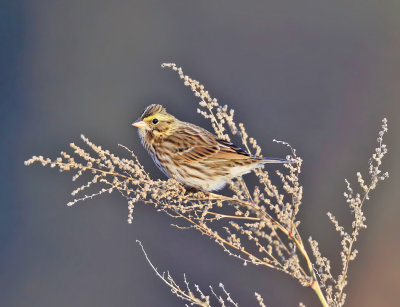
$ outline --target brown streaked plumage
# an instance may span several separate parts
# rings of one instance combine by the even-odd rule
[[[198,189],[209,191],[221,189],[229,179],[248,173],[253,169],[261,166],[266,163],[289,163],[289,161],[281,159],[255,157],[231,143],[218,138],[208,131],[196,125],[181,121],[169,114],[163,106],[154,104],[147,107],[142,115],[133,125],[139,128],[139,134],[142,144],[149,153],[158,167],[169,177],[174,177],[183,184]]]

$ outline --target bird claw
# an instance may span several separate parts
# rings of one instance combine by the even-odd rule
[[[186,187],[185,185],[184,189],[185,188],[187,194],[195,194],[199,192],[200,192],[200,190],[196,188],[192,187]]]

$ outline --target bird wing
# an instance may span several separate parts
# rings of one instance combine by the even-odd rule
[[[232,143],[222,139],[217,139],[218,145],[219,143],[220,150],[218,154],[218,158],[223,159],[227,159],[231,160],[234,159],[238,160],[251,158],[250,154],[238,147]]]
[[[222,139],[218,139],[213,134],[202,128],[194,125],[185,123],[180,130],[176,132],[168,138],[167,142],[174,144],[175,150],[172,150],[174,159],[176,159],[187,162],[198,162],[205,159],[220,160],[249,159],[250,155],[248,153],[231,143]]]

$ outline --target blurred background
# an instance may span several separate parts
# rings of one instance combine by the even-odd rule
[[[390,179],[378,187],[365,207],[368,227],[358,241],[359,256],[350,269],[347,306],[394,306],[398,301],[398,289],[400,282],[399,205],[400,17],[400,2],[395,0],[381,2],[365,0],[335,1],[154,1],[71,0],[67,1],[4,1],[0,1],[0,134],[0,306],[184,306],[154,274],[134,240],[141,239],[154,265],[161,271],[170,270],[177,281],[182,281],[184,272],[190,281],[204,287],[222,282],[241,306],[256,306],[255,291],[262,295],[267,306],[297,306],[300,301],[309,306],[320,306],[314,293],[291,278],[273,270],[243,265],[207,238],[194,231],[181,231],[170,226],[173,221],[150,206],[136,204],[132,226],[127,223],[127,202],[117,194],[107,195],[69,207],[70,193],[76,185],[70,175],[36,165],[26,168],[22,161],[39,154],[54,158],[72,142],[79,143],[79,135],[83,133],[96,143],[123,155],[117,144],[123,144],[134,150],[154,178],[165,178],[141,146],[136,131],[131,124],[150,103],[161,103],[179,118],[211,129],[210,124],[196,113],[197,100],[172,71],[160,69],[161,62],[177,62],[187,74],[203,83],[213,96],[236,110],[236,121],[245,123],[248,133],[256,138],[267,156],[282,156],[288,154],[286,148],[272,142],[274,138],[287,141],[293,145],[304,160],[302,179],[304,199],[300,216],[303,222],[300,228],[305,239],[310,235],[319,241],[323,254],[333,260],[335,274],[338,268],[340,240],[325,214],[330,210],[345,226],[350,227],[350,214],[343,197],[346,177],[356,186],[356,170],[366,173],[382,118],[388,117],[389,131],[386,140],[390,151],[382,168],[390,172]],[[254,180],[253,175],[247,175],[247,180]]]

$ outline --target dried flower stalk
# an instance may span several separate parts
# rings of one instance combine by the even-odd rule
[[[61,152],[61,156],[53,160],[39,156],[35,156],[25,162],[26,166],[38,162],[45,166],[56,167],[61,171],[70,171],[74,173],[73,180],[77,180],[86,174],[91,179],[71,192],[76,198],[67,205],[73,205],[78,202],[108,192],[117,191],[128,200],[128,222],[132,224],[134,207],[137,202],[154,205],[158,211],[164,212],[178,221],[175,226],[181,229],[194,229],[211,238],[230,255],[244,262],[269,267],[283,272],[298,280],[302,285],[313,289],[323,306],[343,306],[346,296],[344,289],[347,283],[349,263],[357,256],[357,250],[353,248],[361,229],[366,227],[362,206],[378,183],[388,177],[387,173],[381,174],[380,166],[387,150],[382,138],[387,131],[387,122],[385,118],[378,139],[378,146],[369,164],[370,183],[366,184],[360,173],[356,173],[361,189],[361,194],[355,194],[347,181],[347,191],[344,195],[353,215],[352,232],[346,232],[333,215],[328,213],[329,218],[342,238],[342,271],[336,278],[331,275],[330,261],[321,255],[316,241],[309,238],[312,253],[316,261],[313,263],[304,245],[299,229],[300,221],[297,217],[302,201],[303,189],[299,182],[302,160],[291,146],[284,142],[273,140],[289,148],[290,154],[287,158],[293,164],[285,164],[283,170],[275,171],[279,185],[274,184],[269,173],[263,168],[253,170],[258,179],[258,184],[250,189],[240,176],[228,182],[233,196],[228,196],[207,192],[189,192],[173,178],[166,180],[153,180],[133,152],[120,144],[130,154],[130,158],[121,158],[96,145],[83,135],[81,137],[89,152],[71,142],[72,154]],[[242,123],[236,124],[234,120],[234,111],[225,105],[221,106],[216,99],[211,97],[202,84],[183,73],[182,69],[171,63],[161,65],[177,72],[179,76],[200,100],[197,112],[209,120],[217,136],[228,141],[233,137],[238,138],[247,151],[255,155],[261,155],[261,149],[254,138],[249,137]],[[173,292],[181,298],[199,306],[209,306],[206,296],[197,288],[200,298],[196,297],[189,289],[185,278],[186,290],[180,289],[169,274],[163,275],[156,271],[157,275],[170,286]],[[97,190],[93,193],[79,197],[83,192],[97,186]],[[260,306],[265,306],[261,296],[255,294]],[[223,289],[229,302],[230,295]]]
[[[212,286],[209,286],[210,291],[211,295],[206,295],[200,288],[196,283],[194,286],[196,291],[192,291],[189,283],[187,280],[186,275],[184,275],[184,280],[185,288],[181,288],[175,281],[169,272],[169,271],[160,273],[150,260],[143,246],[141,241],[136,240],[140,247],[146,259],[150,266],[159,278],[170,287],[172,293],[183,300],[190,302],[190,305],[195,305],[199,306],[208,307],[212,306],[210,302],[211,301],[210,297],[214,297],[221,306],[231,306],[238,307],[238,303],[233,300],[230,294],[222,283],[219,284],[222,294],[217,293]],[[262,302],[262,297],[256,294],[257,300]],[[184,305],[188,306],[187,304]]]

